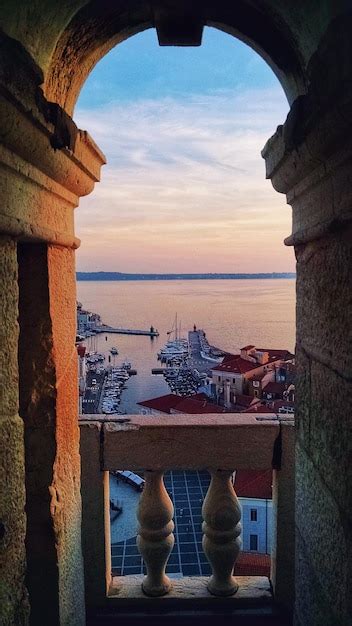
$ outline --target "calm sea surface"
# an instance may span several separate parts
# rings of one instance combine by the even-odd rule
[[[160,337],[153,339],[146,337],[115,335],[102,335],[94,339],[95,345],[87,346],[109,355],[110,347],[115,346],[119,349],[116,365],[126,358],[139,373],[128,381],[128,389],[122,393],[121,409],[129,413],[140,412],[137,402],[168,393],[169,389],[162,376],[152,376],[151,369],[158,366],[157,353],[167,340],[167,331],[171,330],[176,311],[185,337],[194,324],[204,329],[211,344],[231,352],[237,352],[240,347],[250,343],[259,347],[286,348],[294,352],[295,340],[295,281],[286,279],[254,280],[217,280],[98,282],[77,282],[77,297],[84,307],[101,315],[103,322],[109,325],[127,328],[148,329],[152,325],[160,331]]]

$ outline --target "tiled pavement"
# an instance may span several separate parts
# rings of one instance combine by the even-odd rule
[[[166,488],[174,504],[175,512],[174,520],[175,524],[174,534],[175,538],[175,544],[167,565],[166,573],[170,575],[211,575],[210,566],[202,550],[202,535],[201,526],[202,522],[201,509],[210,481],[210,475],[205,471],[172,471],[165,474],[164,480]],[[141,574],[146,570],[136,545],[136,537],[132,538],[112,545],[112,568],[115,575]]]

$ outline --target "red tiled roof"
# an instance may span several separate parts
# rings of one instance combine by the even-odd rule
[[[194,400],[193,397],[188,397],[182,399],[177,405],[174,410],[180,413],[192,414],[215,413],[225,413],[225,408],[208,402],[205,400]]]
[[[234,488],[238,497],[268,499],[272,499],[272,470],[269,469],[264,471],[248,470],[239,470],[236,472]]]
[[[269,381],[263,388],[263,392],[268,393],[282,394],[285,391],[286,387],[286,383],[282,382]]]
[[[171,409],[176,407],[179,402],[184,398],[175,394],[168,394],[163,396],[154,398],[149,400],[138,402],[139,405],[156,410],[162,411],[163,412],[170,413]]]
[[[224,357],[221,364],[223,364],[233,360],[240,357],[240,355],[236,355],[229,353],[224,356]]]
[[[204,392],[187,397],[182,397],[175,394],[170,394],[163,396],[140,402],[138,404],[145,407],[170,414],[172,410],[182,413],[191,414],[214,413],[224,413],[225,409],[217,405],[208,402],[208,398]]]
[[[262,365],[242,358],[240,355],[236,355],[232,360],[228,360],[211,369],[214,371],[226,372],[243,374],[251,370],[256,369],[262,367]]]
[[[253,345],[248,345],[242,348],[240,348],[241,352],[243,350],[249,350],[255,348],[255,346]]]
[[[270,565],[271,561],[270,556],[271,555],[248,552],[240,552],[235,565],[234,574],[238,576],[263,576],[270,577]]]

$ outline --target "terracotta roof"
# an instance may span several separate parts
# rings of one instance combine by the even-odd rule
[[[262,367],[262,365],[242,358],[240,355],[236,355],[232,360],[228,360],[213,368],[212,367],[212,371],[216,371],[243,374],[251,370],[256,369]]]
[[[224,357],[221,364],[223,364],[233,360],[240,357],[240,355],[236,355],[229,353],[224,356]]]
[[[248,345],[242,348],[240,348],[241,352],[243,350],[249,350],[255,348],[255,346],[253,345]]]
[[[276,394],[280,394],[282,395],[286,388],[286,383],[282,382],[269,381],[263,388],[263,392],[267,393]]]
[[[180,413],[192,414],[215,413],[225,413],[225,408],[208,402],[205,400],[194,400],[193,397],[186,397],[181,400],[174,409],[175,410]]]
[[[270,555],[266,554],[262,554],[250,552],[240,552],[236,562],[234,570],[234,574],[238,576],[263,576],[270,577],[270,568],[271,562]]]
[[[138,402],[139,405],[156,410],[162,411],[163,412],[170,413],[171,409],[176,407],[179,402],[184,398],[175,394],[168,394],[163,396],[154,398],[149,400]]]
[[[140,402],[138,404],[145,407],[170,414],[172,410],[182,413],[190,414],[215,413],[225,413],[225,408],[208,402],[208,397],[203,392],[192,396],[182,397],[175,394],[168,394],[163,396]]]
[[[234,488],[238,497],[268,499],[272,499],[272,468],[264,471],[248,470],[238,470],[236,473]]]

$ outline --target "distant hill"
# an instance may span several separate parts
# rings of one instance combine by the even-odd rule
[[[136,281],[147,280],[151,281],[162,280],[206,280],[213,279],[213,280],[226,279],[296,279],[296,273],[255,273],[251,274],[239,273],[209,273],[201,274],[197,273],[183,274],[138,274],[115,272],[77,272],[76,276],[78,281]]]

